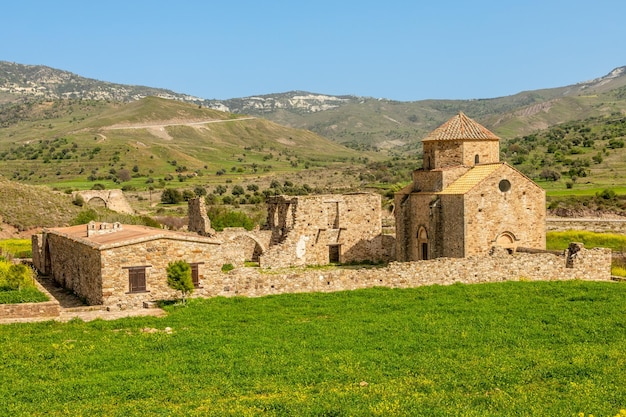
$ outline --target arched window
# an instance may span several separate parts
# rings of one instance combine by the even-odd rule
[[[480,158],[478,154],[476,154],[474,158],[474,162],[475,164],[479,164],[479,160]]]

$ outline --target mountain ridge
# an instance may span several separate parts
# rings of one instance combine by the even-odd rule
[[[617,67],[603,76],[567,86],[520,92],[512,95],[488,99],[398,101],[389,99],[346,95],[337,96],[300,90],[220,100],[202,98],[158,88],[117,84],[85,78],[69,72],[44,66],[32,66],[0,61],[0,104],[18,100],[68,98],[79,98],[96,100],[133,101],[150,96],[154,96],[190,103],[220,111],[261,117],[292,128],[308,130],[356,149],[381,149],[403,151],[418,146],[422,137],[459,111],[464,112],[504,138],[511,138],[568,121],[626,111],[626,97],[611,97],[611,92],[626,87],[626,66]]]

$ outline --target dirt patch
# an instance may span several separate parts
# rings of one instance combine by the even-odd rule
[[[40,233],[42,229],[38,228],[21,231],[13,226],[5,223],[0,223],[0,239],[31,239],[32,235]]]

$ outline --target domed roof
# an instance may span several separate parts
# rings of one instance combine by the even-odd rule
[[[499,140],[500,138],[480,124],[468,117],[463,112],[459,112],[456,116],[453,117],[429,134],[423,141],[437,141],[460,140]]]

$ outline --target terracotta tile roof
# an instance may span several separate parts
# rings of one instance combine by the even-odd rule
[[[459,112],[458,114],[430,133],[423,141],[460,140],[499,140],[500,138],[490,131],[464,114],[463,112]]]
[[[97,234],[88,237],[87,230],[87,225],[83,225],[46,229],[48,231],[99,249],[105,249],[133,244],[152,240],[163,239],[194,241],[205,243],[220,244],[217,240],[210,238],[203,237],[193,233],[187,233],[161,229],[138,225],[131,225],[123,224],[121,230],[109,233]]]
[[[464,194],[470,190],[499,168],[505,164],[503,163],[494,163],[492,164],[476,165],[443,190],[436,194]]]

